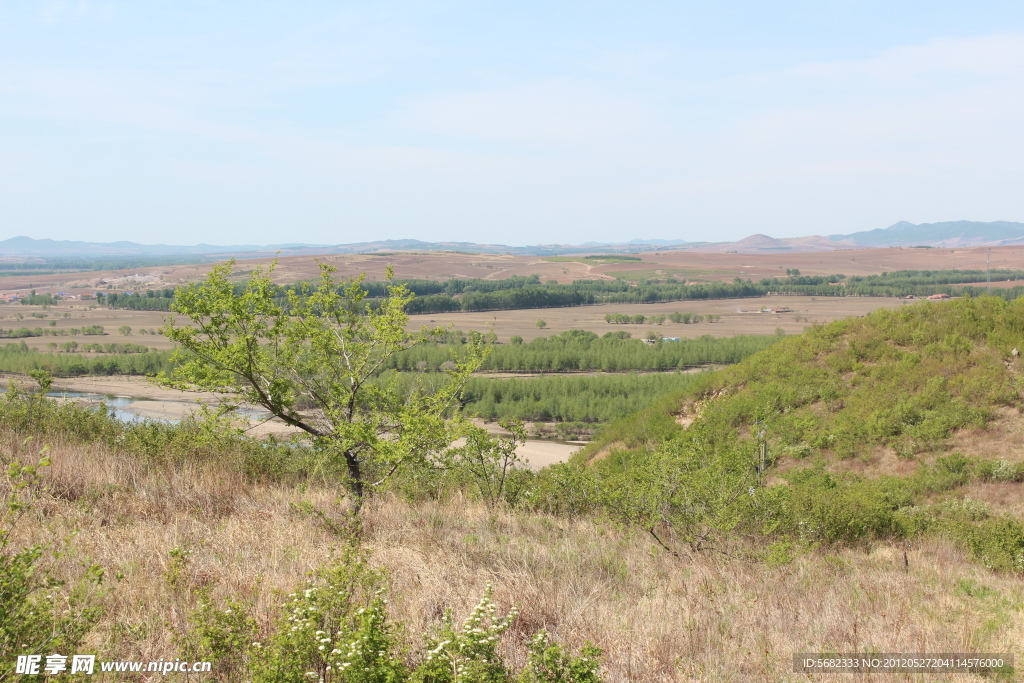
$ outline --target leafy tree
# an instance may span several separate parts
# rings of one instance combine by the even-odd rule
[[[118,328],[119,333],[124,336],[128,336],[132,334],[132,328],[127,325],[123,325]]]
[[[546,321],[542,320],[538,320],[535,325],[540,329],[544,329],[547,325]]]
[[[352,510],[358,512],[370,487],[381,485],[404,463],[424,460],[450,445],[456,428],[446,416],[469,375],[479,366],[485,349],[478,336],[464,347],[463,356],[442,371],[448,376],[428,389],[419,382],[403,383],[379,378],[379,372],[393,355],[443,334],[441,327],[407,334],[406,304],[415,296],[403,285],[389,286],[386,298],[364,302],[363,275],[340,286],[333,280],[334,266],[320,263],[321,275],[318,285],[293,288],[282,300],[270,278],[275,263],[266,273],[257,268],[239,289],[230,281],[234,260],[214,267],[205,281],[178,289],[172,309],[192,322],[182,327],[168,321],[163,333],[180,347],[175,355],[178,366],[158,378],[164,385],[230,392],[240,401],[257,405],[308,435],[320,457],[320,467],[338,472],[347,482]],[[389,267],[386,279],[394,278]]]
[[[38,369],[29,371],[29,376],[36,381],[39,386],[39,391],[41,394],[45,394],[49,391],[53,381],[53,378],[50,372],[44,369]]]
[[[510,437],[492,437],[485,429],[468,424],[465,436],[465,445],[450,450],[445,456],[451,466],[460,467],[470,473],[480,491],[481,496],[489,506],[493,506],[503,499],[508,478],[511,472],[522,465],[522,461],[516,452],[517,446],[526,442],[526,429],[519,420],[510,420],[499,423],[501,427],[510,433]]]

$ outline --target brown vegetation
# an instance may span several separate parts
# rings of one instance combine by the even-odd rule
[[[986,571],[949,545],[935,540],[907,549],[908,567],[903,566],[903,548],[879,543],[827,554],[812,551],[781,567],[703,554],[677,558],[654,549],[649,539],[588,520],[492,509],[463,499],[410,504],[384,496],[368,503],[362,539],[376,565],[387,569],[392,581],[390,613],[417,634],[436,624],[447,607],[465,616],[490,581],[499,605],[519,604],[522,614],[503,640],[511,662],[524,659],[524,639],[541,627],[576,648],[589,639],[604,649],[604,672],[608,681],[759,681],[804,680],[791,673],[792,653],[829,650],[898,652],[1015,651],[1024,636],[1023,591],[1018,578]],[[291,504],[308,501],[330,514],[339,514],[335,493],[326,488],[251,483],[226,461],[156,465],[105,448],[54,442],[47,490],[31,515],[17,527],[16,543],[67,542],[68,552],[52,561],[56,576],[73,579],[85,563],[98,563],[106,571],[106,590],[97,594],[105,614],[86,644],[113,658],[149,660],[179,656],[178,637],[189,629],[187,614],[198,605],[197,589],[207,589],[214,599],[228,596],[255,604],[261,630],[267,631],[280,594],[299,584],[309,570],[327,563],[340,540],[321,524],[295,513]],[[15,452],[20,444],[7,434],[2,448]],[[875,675],[873,680],[907,680],[906,676]],[[846,680],[845,676],[814,676],[814,680]],[[952,675],[929,680],[971,680]]]

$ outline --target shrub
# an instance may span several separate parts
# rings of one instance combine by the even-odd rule
[[[39,563],[52,551],[47,546],[13,547],[11,541],[12,531],[20,519],[30,511],[41,490],[40,469],[49,466],[44,449],[35,465],[27,465],[16,459],[4,458],[5,475],[0,481],[3,507],[0,517],[0,659],[5,667],[12,666],[17,655],[72,651],[77,648],[101,614],[93,599],[96,587],[102,580],[103,573],[98,566],[87,566],[85,574],[77,584],[69,588],[51,576]]]

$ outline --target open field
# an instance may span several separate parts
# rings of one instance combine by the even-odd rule
[[[514,335],[522,336],[526,340],[574,329],[583,329],[603,335],[608,332],[628,331],[636,338],[643,337],[652,330],[665,337],[695,338],[704,335],[723,337],[747,334],[773,334],[779,326],[788,334],[799,334],[808,324],[864,315],[878,308],[893,308],[909,303],[899,299],[872,297],[826,297],[775,296],[740,299],[685,301],[654,304],[606,304],[579,307],[483,312],[461,312],[410,316],[410,325],[452,325],[455,329],[485,331],[492,324],[500,342]],[[642,314],[646,316],[676,312],[722,315],[717,323],[677,324],[666,321],[663,325],[643,324],[609,324],[603,319],[607,313]],[[792,312],[774,314],[758,312],[764,308],[791,308]],[[542,330],[536,326],[538,319],[548,323]]]
[[[397,277],[434,279],[465,278],[501,279],[514,275],[526,276],[538,274],[544,282],[552,279],[565,284],[577,279],[611,279],[625,272],[640,277],[673,277],[684,279],[730,281],[736,277],[755,280],[782,275],[787,268],[797,268],[805,275],[868,275],[904,269],[984,269],[990,250],[992,269],[1024,268],[1024,245],[991,248],[922,249],[908,248],[853,249],[826,252],[763,254],[709,253],[687,250],[637,253],[643,262],[589,263],[582,260],[549,260],[541,256],[481,254],[397,252],[392,254],[327,255],[319,258],[337,267],[342,278],[366,272],[369,279],[382,280],[386,266],[393,265]],[[210,264],[165,266],[139,270],[105,271],[51,275],[10,276],[0,279],[0,293],[22,292],[34,287],[40,294],[64,291],[73,294],[88,293],[112,287],[114,291],[167,287],[199,280],[209,271]],[[291,256],[279,258],[275,281],[283,283],[318,277],[317,261],[311,256]],[[238,261],[239,270],[244,272],[270,263],[271,257]]]
[[[643,337],[651,330],[668,337],[693,338],[705,335],[724,337],[742,334],[772,334],[779,326],[788,334],[800,333],[809,323],[826,322],[850,316],[859,316],[881,307],[891,308],[908,303],[895,298],[778,296],[741,299],[688,301],[657,304],[603,304],[594,306],[478,312],[436,313],[410,316],[409,329],[415,330],[421,327],[451,325],[456,329],[487,332],[492,324],[500,342],[506,342],[515,334],[527,340],[571,329],[584,329],[600,334],[613,331],[628,331],[635,337]],[[140,329],[160,329],[167,313],[90,307],[81,302],[64,302],[43,311],[41,307],[10,304],[0,307],[0,328],[39,327],[58,330],[95,325],[104,326],[105,336],[28,337],[21,340],[31,347],[45,350],[50,343],[130,343],[144,345],[161,350],[171,348],[170,342],[161,335],[140,335]],[[676,313],[716,314],[723,316],[718,323],[643,325],[606,324],[603,317],[609,313],[654,315]],[[757,312],[764,308],[793,308],[791,313],[769,314]],[[130,336],[121,335],[117,329],[125,324],[134,330]],[[30,318],[30,313],[44,313],[49,317],[42,319]],[[540,318],[547,322],[547,328],[540,329],[535,325]],[[49,328],[50,320],[56,320],[56,326]]]

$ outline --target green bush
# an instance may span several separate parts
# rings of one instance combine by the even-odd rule
[[[17,655],[75,651],[100,615],[100,610],[93,598],[104,575],[97,565],[87,566],[84,576],[77,584],[69,587],[52,577],[41,564],[53,550],[49,547],[38,545],[19,547],[12,545],[11,535],[15,526],[23,516],[29,513],[42,488],[40,469],[49,465],[44,448],[43,458],[35,457],[36,464],[23,464],[19,459],[3,458],[2,501],[3,508],[0,514],[0,661],[4,661],[4,668],[12,667]],[[0,679],[9,680],[5,673],[0,673]]]

